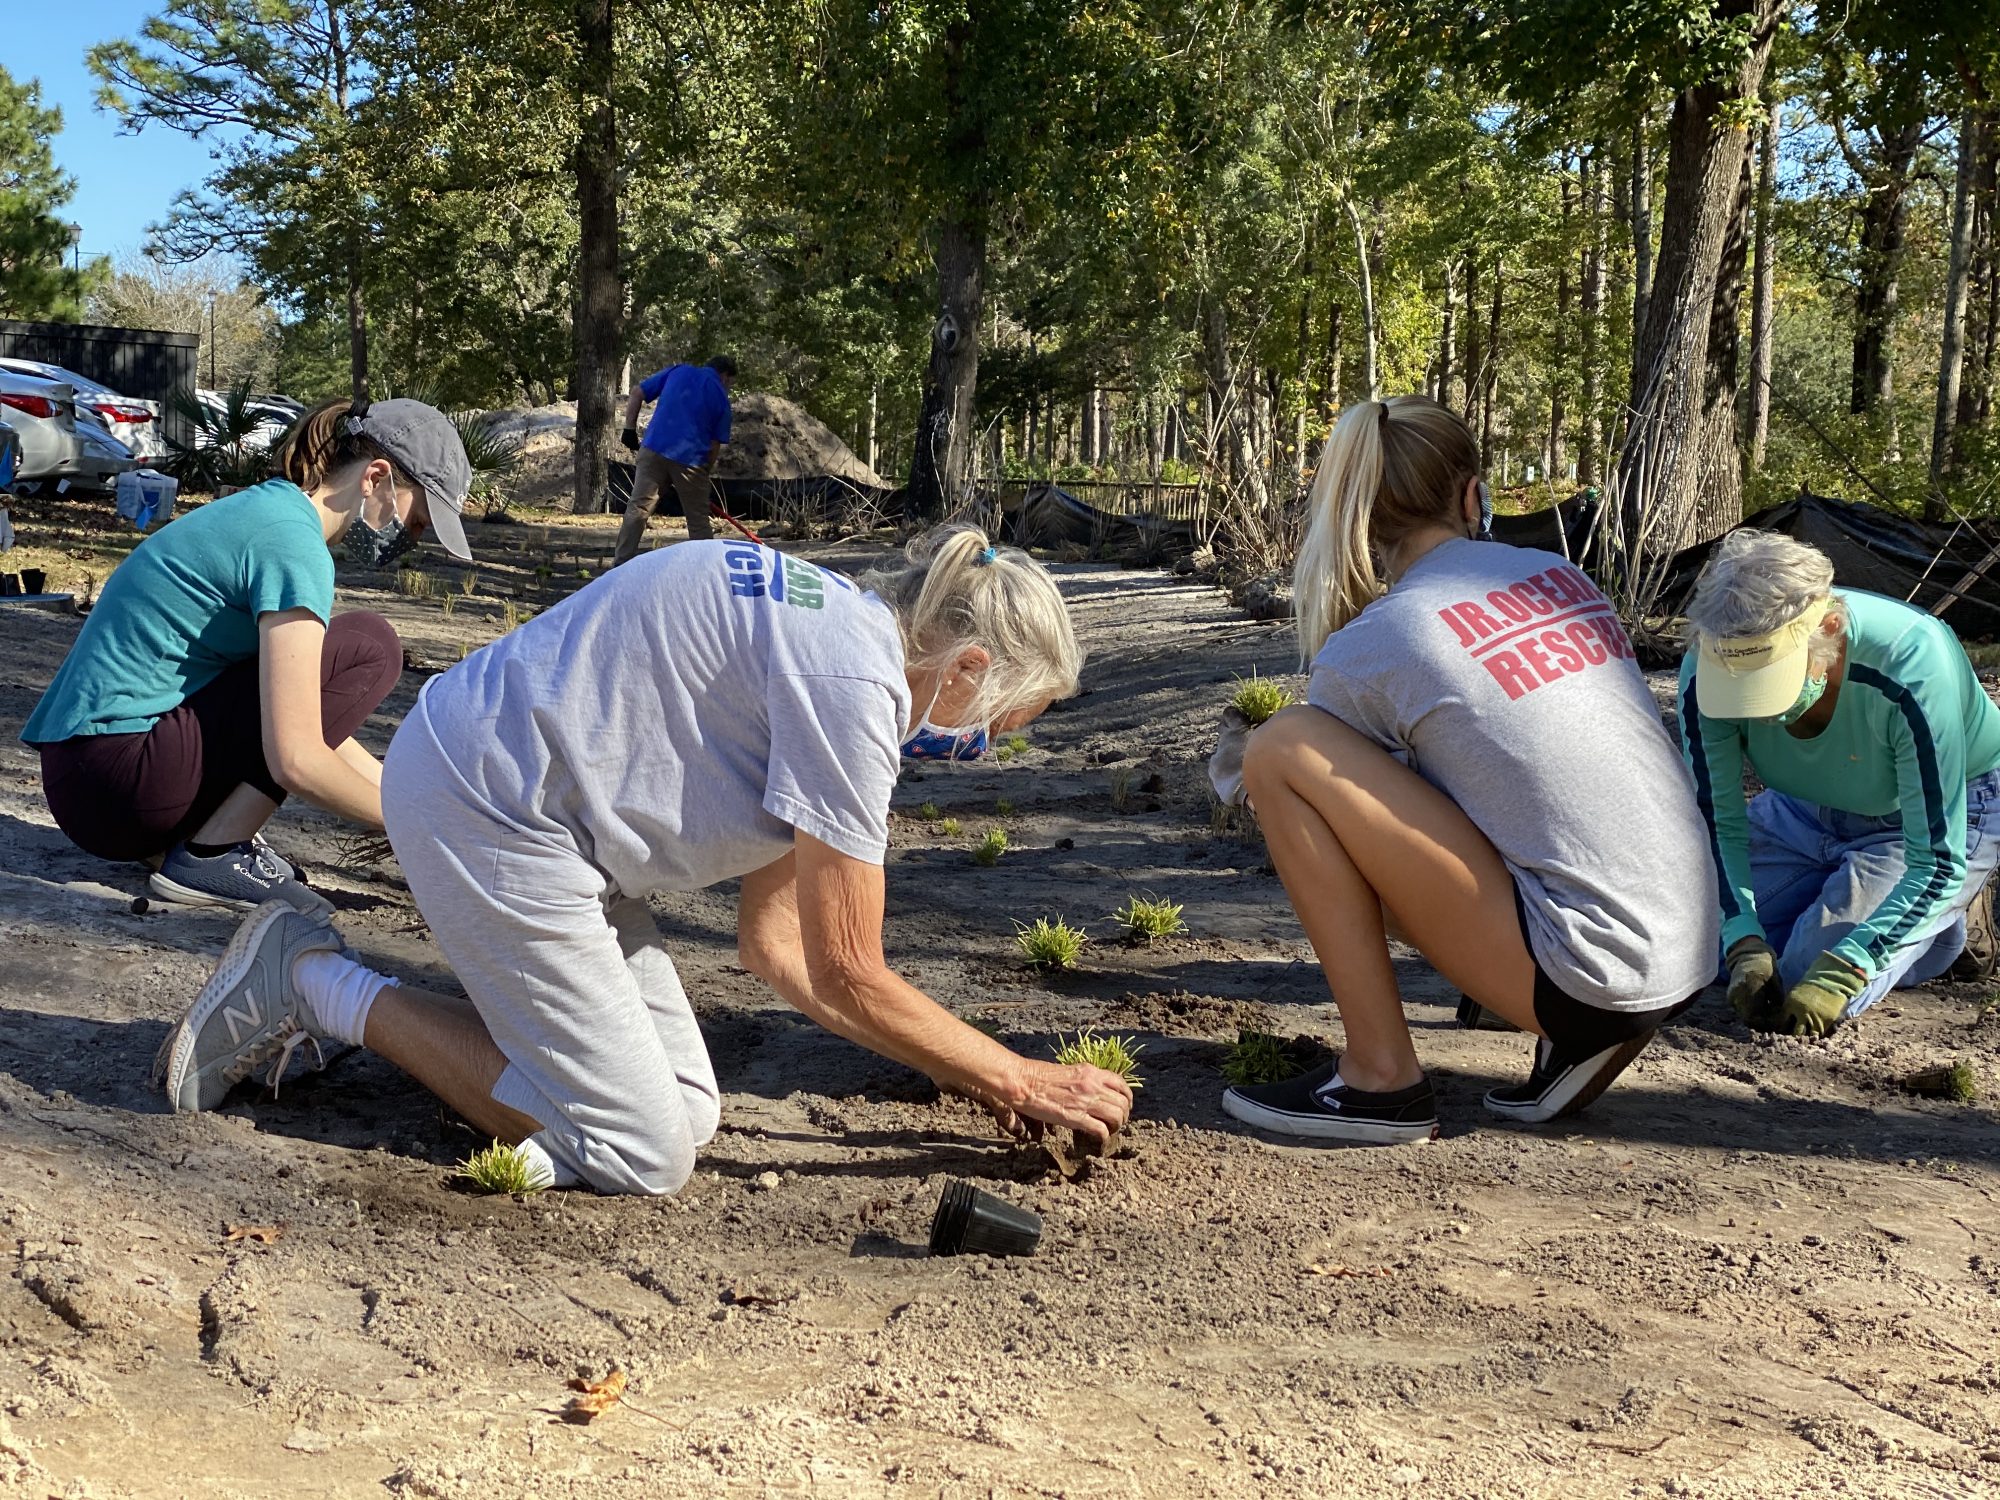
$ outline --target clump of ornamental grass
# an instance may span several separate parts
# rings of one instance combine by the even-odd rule
[[[1113,810],[1121,813],[1127,810],[1131,802],[1132,772],[1131,767],[1118,767],[1111,772],[1109,777],[1110,799]]]
[[[1902,1085],[1907,1091],[1921,1096],[1938,1098],[1959,1103],[1969,1103],[1977,1100],[1979,1093],[1977,1078],[1970,1064],[1960,1061],[1917,1072],[1906,1078]]]
[[[1259,677],[1254,673],[1249,679],[1239,679],[1230,702],[1251,726],[1260,725],[1296,701],[1290,690],[1282,685]]]
[[[1100,1033],[1094,1028],[1086,1028],[1068,1041],[1059,1036],[1055,1060],[1062,1065],[1089,1065],[1117,1074],[1135,1092],[1144,1085],[1136,1069],[1136,1055],[1145,1049],[1135,1038]]]
[[[1015,806],[1009,799],[1001,798],[996,801],[995,810],[997,815],[1003,817],[1012,816],[1016,811]]]
[[[996,865],[1008,847],[1008,837],[1003,829],[996,828],[989,830],[973,851],[972,857],[978,865],[989,868]]]
[[[477,570],[469,570],[460,581],[460,587],[464,597],[469,598],[476,596],[479,586],[479,576]]]
[[[1015,733],[1000,741],[994,752],[996,760],[1005,762],[1027,751],[1030,747],[1030,740],[1023,734]]]
[[[1073,969],[1089,939],[1081,929],[1070,927],[1059,917],[1052,922],[1046,918],[1038,918],[1032,926],[1017,922],[1017,946],[1030,965],[1044,972]]]
[[[942,836],[956,838],[962,834],[962,826],[960,821],[954,818],[941,818],[937,824],[937,830]]]
[[[437,580],[433,575],[418,568],[412,567],[397,570],[395,577],[396,588],[399,594],[411,598],[430,598],[438,593]]]
[[[459,596],[454,594],[445,594],[442,599],[442,612],[448,618],[454,615]]]
[[[523,621],[525,617],[523,610],[519,604],[512,600],[505,600],[502,607],[503,630],[508,633],[517,628]]]
[[[518,1147],[505,1145],[495,1140],[489,1147],[475,1153],[457,1164],[456,1176],[468,1182],[480,1193],[495,1195],[526,1195],[540,1192],[549,1186],[546,1168]]]
[[[1300,1070],[1288,1046],[1278,1036],[1248,1028],[1239,1031],[1238,1039],[1224,1058],[1221,1068],[1222,1076],[1230,1085],[1249,1086],[1280,1082],[1295,1076]]]
[[[928,822],[937,822],[941,816],[941,811],[935,802],[927,802],[919,808],[919,817]]]
[[[1188,929],[1181,916],[1183,904],[1152,897],[1135,896],[1130,897],[1123,908],[1113,913],[1111,919],[1121,925],[1129,941],[1149,943],[1159,938],[1185,934]]]

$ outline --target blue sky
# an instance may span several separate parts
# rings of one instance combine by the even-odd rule
[[[164,220],[178,191],[199,184],[210,168],[207,145],[154,125],[137,136],[120,134],[115,117],[94,107],[96,83],[85,66],[84,54],[97,42],[136,35],[146,18],[165,6],[155,0],[0,0],[7,16],[0,24],[0,62],[18,82],[33,78],[41,83],[43,103],[61,108],[64,128],[52,146],[58,165],[74,179],[78,189],[63,214],[82,227],[80,248],[85,256],[134,252],[144,245],[147,225]]]

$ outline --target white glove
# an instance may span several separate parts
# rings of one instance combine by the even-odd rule
[[[1224,709],[1222,717],[1223,725],[1216,748],[1209,759],[1208,776],[1216,796],[1226,806],[1247,805],[1243,775],[1244,756],[1253,726],[1233,704]]]

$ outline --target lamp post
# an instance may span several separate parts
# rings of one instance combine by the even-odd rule
[[[72,222],[67,225],[69,243],[72,253],[72,266],[73,274],[80,274],[80,241],[82,233],[82,226],[78,223]]]
[[[216,389],[216,315],[217,295],[214,290],[210,290],[207,297],[208,305],[208,332],[210,389]]]

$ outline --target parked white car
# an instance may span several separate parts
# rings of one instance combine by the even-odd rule
[[[92,416],[141,460],[149,461],[166,457],[170,451],[162,430],[162,403],[124,395],[97,381],[58,365],[12,357],[0,357],[0,369],[67,384],[75,389],[79,409]]]
[[[107,487],[118,475],[140,466],[135,454],[92,417],[79,412],[75,389],[69,384],[0,369],[0,416],[16,431],[21,443],[21,459],[16,481],[57,483],[64,481],[96,487]]]

